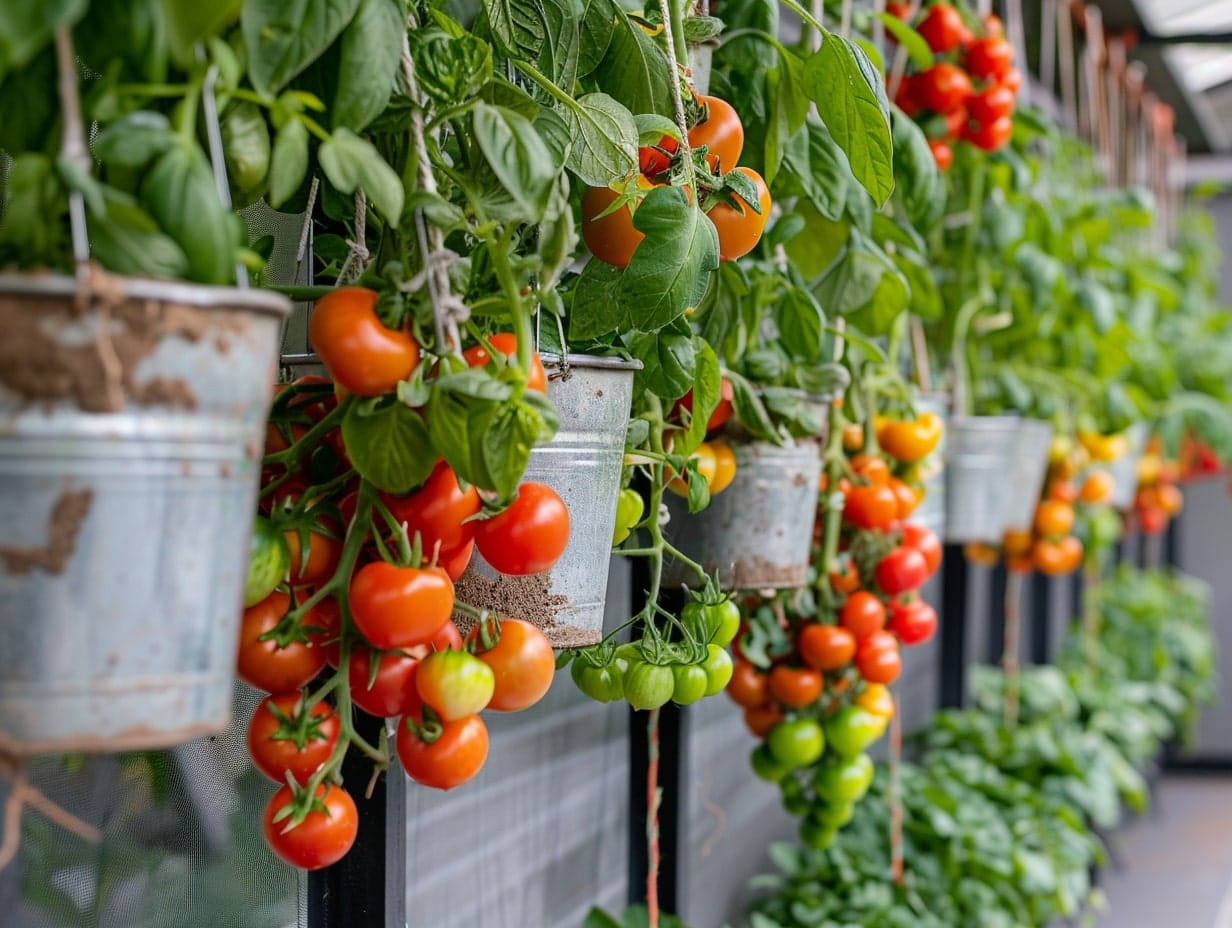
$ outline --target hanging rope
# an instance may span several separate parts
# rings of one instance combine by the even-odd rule
[[[371,257],[366,244],[366,225],[367,205],[366,196],[362,188],[356,190],[354,196],[354,238],[346,241],[349,250],[348,255],[338,275],[338,281],[340,285],[352,284],[362,276]]]
[[[901,783],[902,749],[902,725],[899,701],[891,690],[893,713],[890,719],[888,777],[888,802],[890,809],[890,873],[892,882],[897,886],[902,886],[905,878],[905,869],[903,829],[904,810]]]
[[[9,785],[9,794],[5,801],[3,811],[3,839],[0,843],[0,872],[15,860],[20,847],[22,810],[27,806],[37,811],[52,822],[88,842],[98,845],[102,840],[102,834],[98,829],[74,815],[46,797],[41,791],[29,784],[26,762],[16,756],[0,753],[0,775]]]
[[[1004,675],[1003,710],[1003,721],[1007,728],[1016,728],[1019,711],[1020,677],[1019,655],[1020,651],[1021,605],[1025,573],[1011,570],[1007,575],[1004,605],[1004,638],[1002,660],[1002,667]]]

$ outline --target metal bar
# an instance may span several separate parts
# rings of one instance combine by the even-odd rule
[[[986,662],[992,665],[1000,665],[1005,647],[1005,617],[1006,594],[1008,576],[1004,564],[1000,563],[992,570],[988,607],[984,612],[988,618]]]
[[[1232,32],[1192,33],[1169,35],[1158,35],[1140,31],[1137,35],[1136,45],[1141,46],[1165,46],[1185,44],[1214,45],[1225,45],[1232,44]]]
[[[940,657],[941,664],[939,702],[940,708],[958,708],[964,703],[965,694],[967,602],[969,567],[960,544],[946,544],[942,564],[942,611]]]
[[[1031,660],[1033,664],[1045,664],[1051,661],[1051,581],[1046,575],[1036,572],[1032,579],[1031,602],[1032,607]]]

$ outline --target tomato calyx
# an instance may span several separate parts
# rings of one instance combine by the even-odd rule
[[[280,833],[287,834],[303,823],[310,814],[318,813],[328,817],[331,813],[324,800],[324,793],[321,793],[321,785],[300,786],[292,779],[287,783],[293,799],[275,813],[271,820],[274,825],[286,822]],[[325,794],[332,789],[343,789],[340,785],[330,783],[324,786]]]
[[[445,730],[443,721],[434,709],[427,705],[423,705],[417,717],[411,714],[404,716],[401,723],[408,732],[425,745],[431,745],[441,738]]]
[[[264,699],[258,711],[265,711],[274,716],[278,723],[278,728],[267,737],[272,741],[288,741],[294,744],[301,752],[309,742],[326,739],[327,735],[321,727],[330,720],[332,713],[321,715],[313,713],[313,707],[320,703],[308,704],[306,695],[302,693],[296,702],[292,713],[288,714],[279,706],[273,697]]]

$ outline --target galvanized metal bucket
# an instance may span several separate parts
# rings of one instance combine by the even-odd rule
[[[1139,422],[1129,427],[1125,432],[1129,446],[1126,454],[1107,465],[1114,479],[1115,485],[1110,502],[1113,507],[1123,511],[1132,508],[1137,494],[1138,474],[1138,467],[1144,453],[1149,434],[1149,427],[1145,422]]]
[[[996,543],[1002,539],[1011,495],[1017,492],[1011,482],[1014,473],[1018,434],[1023,421],[1017,416],[955,417],[949,421],[946,468],[946,540],[955,543],[979,542]]]
[[[731,486],[713,497],[707,510],[691,515],[684,499],[668,493],[666,501],[670,518],[664,534],[675,547],[712,574],[717,568],[723,587],[743,590],[803,587],[807,580],[822,461],[819,442],[809,441],[783,448],[766,442],[732,443],[737,466]],[[677,560],[667,559],[664,568],[664,583],[697,586],[702,583],[693,570]]]
[[[1041,420],[1025,419],[1020,423],[1014,454],[1013,469],[1008,482],[1010,486],[1003,533],[1007,530],[1026,530],[1031,527],[1047,471],[1049,454],[1053,433],[1052,425]]]
[[[939,416],[946,424],[936,449],[918,464],[920,478],[926,494],[909,520],[926,526],[940,537],[945,537],[946,511],[946,489],[945,466],[948,427],[948,397],[944,394],[935,393],[923,396],[915,401],[916,412],[931,412]]]
[[[549,375],[548,393],[558,413],[561,427],[551,443],[533,449],[523,479],[547,484],[561,496],[570,513],[570,537],[564,554],[548,572],[522,577],[505,576],[492,569],[476,551],[470,565],[456,585],[457,597],[470,605],[528,621],[541,628],[555,648],[571,648],[597,644],[602,638],[608,573],[635,372],[641,368],[640,362],[569,354],[566,365],[550,357],[543,359]],[[463,616],[454,615],[461,626],[469,623]]]
[[[273,293],[109,277],[95,281],[82,305],[75,280],[57,276],[0,275],[0,530],[0,751],[23,754],[59,751],[114,751],[164,747],[225,728],[230,716],[234,667],[264,429],[288,301]]]

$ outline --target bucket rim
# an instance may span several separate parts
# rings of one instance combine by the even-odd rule
[[[576,368],[635,372],[642,370],[644,366],[640,360],[623,358],[618,356],[597,355],[569,353],[562,358],[559,354],[549,353],[541,353],[540,357],[545,368],[559,369],[566,365],[571,368]]]
[[[180,281],[108,275],[109,283],[114,284],[124,296],[136,299],[156,300],[184,305],[223,310],[242,310],[260,312],[282,318],[289,316],[292,308],[291,300],[281,294],[266,289],[217,286]],[[76,294],[81,287],[75,278],[63,274],[6,271],[0,274],[0,294],[67,298]]]
[[[1000,415],[996,416],[951,416],[947,424],[951,429],[955,428],[974,431],[991,431],[1007,429],[1019,429],[1026,420],[1022,417],[1017,415]]]

